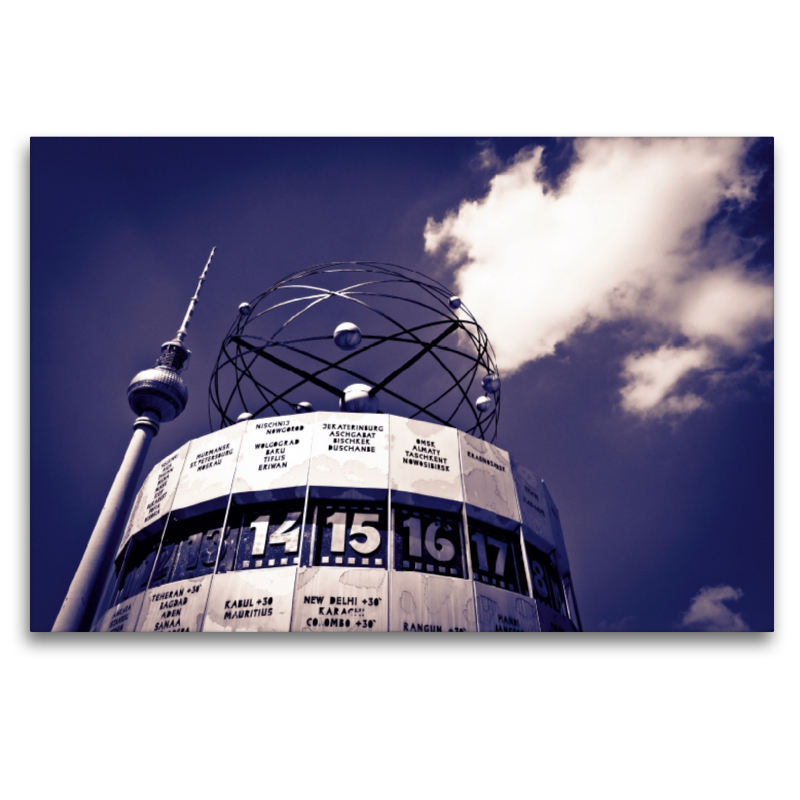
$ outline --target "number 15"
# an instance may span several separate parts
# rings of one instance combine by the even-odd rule
[[[362,555],[369,555],[379,548],[381,543],[380,531],[375,527],[366,523],[379,521],[381,516],[377,513],[371,513],[355,512],[350,534],[350,539],[349,543],[353,550]],[[345,546],[347,529],[345,512],[337,512],[329,517],[327,522],[332,525],[331,552],[345,552]],[[357,536],[365,536],[364,541],[356,539]]]

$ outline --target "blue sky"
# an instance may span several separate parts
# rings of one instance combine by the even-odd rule
[[[31,374],[31,630],[47,630],[52,624],[131,433],[125,390],[134,373],[152,364],[162,343],[174,335],[212,244],[218,250],[190,329],[189,405],[181,418],[163,426],[150,451],[151,465],[189,439],[209,432],[206,396],[211,367],[238,305],[294,271],[324,261],[359,259],[397,263],[433,276],[460,293],[490,336],[504,376],[502,414],[497,442],[546,479],[560,508],[584,625],[588,630],[773,629],[773,402],[772,376],[773,140],[592,140],[459,137],[394,139],[32,139],[31,151],[31,359],[46,367]],[[63,509],[54,526],[52,506]]]

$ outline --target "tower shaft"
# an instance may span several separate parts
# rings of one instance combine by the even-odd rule
[[[135,420],[133,434],[120,467],[114,480],[80,563],[52,629],[53,632],[83,631],[89,630],[102,587],[102,580],[109,570],[116,546],[120,539],[123,524],[130,509],[135,487],[141,474],[150,443],[159,426],[152,416],[146,414]]]

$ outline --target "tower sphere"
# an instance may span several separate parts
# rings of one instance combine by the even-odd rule
[[[313,407],[311,403],[306,401],[302,401],[296,405],[296,411],[299,413],[310,413],[314,411]]]
[[[251,311],[251,307],[248,302],[244,302],[239,305],[238,310],[240,315],[245,316],[249,315]]]
[[[448,304],[451,309],[456,310],[460,308],[462,302],[460,298],[454,295],[449,298]]]
[[[378,409],[378,398],[370,395],[371,387],[364,384],[354,384],[347,387],[344,391],[344,395],[339,402],[340,410],[344,411],[362,413],[377,413]]]
[[[346,351],[350,351],[356,349],[360,344],[362,339],[362,335],[358,326],[353,323],[345,322],[338,326],[334,331],[333,337],[334,341],[339,348]]]
[[[142,415],[146,410],[156,414],[161,422],[171,421],[183,411],[188,400],[188,390],[180,375],[173,369],[163,366],[157,366],[137,373],[134,377],[127,390],[128,401],[131,408],[137,415]]]

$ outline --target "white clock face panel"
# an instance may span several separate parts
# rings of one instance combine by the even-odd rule
[[[252,419],[190,442],[158,464],[146,479],[110,577],[104,606],[95,618],[94,630],[173,632],[216,631],[407,632],[528,631],[573,629],[564,595],[562,572],[566,560],[553,531],[556,509],[541,479],[512,461],[505,451],[450,428],[382,414],[316,413],[266,419]],[[159,519],[143,525],[147,513]]]

